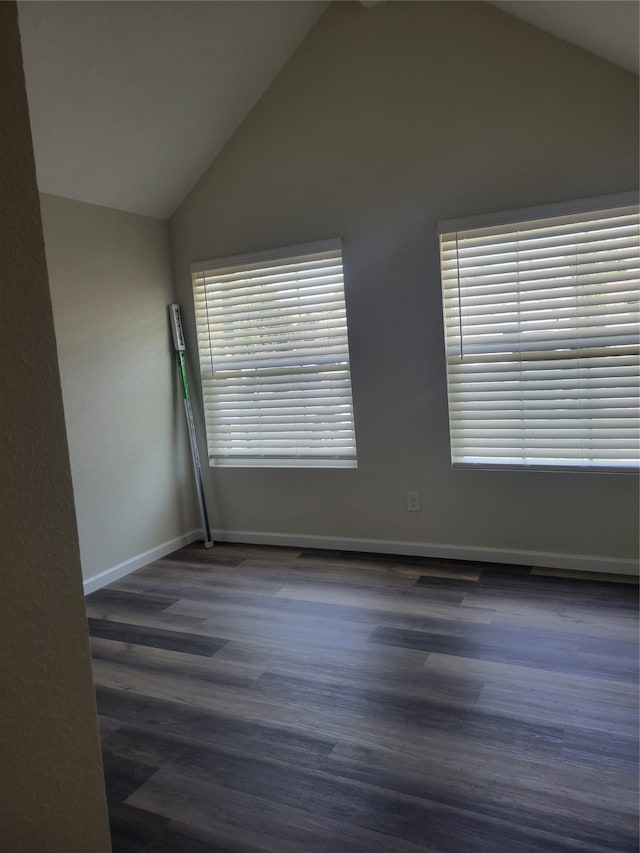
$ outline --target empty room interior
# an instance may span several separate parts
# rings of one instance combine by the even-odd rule
[[[0,848],[7,853],[534,853],[638,851],[638,657],[639,409],[638,4],[633,0],[297,2],[12,2],[0,2],[0,278],[2,286],[2,594],[0,598]]]

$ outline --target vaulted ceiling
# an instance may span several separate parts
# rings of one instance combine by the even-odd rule
[[[19,2],[20,25],[39,187],[44,192],[160,218],[169,217],[263,94],[329,4],[320,0],[236,2],[57,2]],[[630,0],[519,0],[491,4],[626,68],[638,72],[638,3]],[[374,14],[379,3],[363,2],[363,14]]]
[[[640,5],[634,0],[556,0],[493,0],[493,5],[542,29],[637,74],[639,70],[639,15]]]
[[[276,76],[328,4],[324,2],[187,2],[23,2],[18,5],[38,180],[41,191],[160,218],[170,216]]]

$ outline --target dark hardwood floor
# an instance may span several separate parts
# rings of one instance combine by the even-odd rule
[[[114,852],[128,853],[419,853],[638,850],[638,587],[621,579],[475,563],[221,544],[210,551],[193,544],[88,597],[87,601]]]

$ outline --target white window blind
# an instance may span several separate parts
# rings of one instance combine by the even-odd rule
[[[192,273],[208,450],[211,465],[267,467],[356,467],[356,456],[342,264],[340,240],[330,241],[192,265]]]
[[[504,223],[488,224],[443,223],[440,229],[441,264],[447,364],[451,452],[453,465],[572,467],[620,470],[639,467],[639,222],[637,193],[621,197],[590,201],[586,208],[562,215],[533,209]]]

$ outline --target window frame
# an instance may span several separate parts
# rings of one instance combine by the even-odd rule
[[[443,241],[461,232],[485,232],[488,236],[493,230],[513,226],[515,231],[520,223],[536,223],[546,219],[552,220],[557,217],[581,216],[617,208],[634,207],[637,214],[639,199],[637,190],[603,196],[441,221],[438,223],[439,251],[447,386],[448,416],[451,466],[456,469],[557,472],[561,471],[627,474],[638,474],[638,458],[616,464],[591,460],[580,462],[568,457],[542,461],[526,461],[526,441],[522,442],[523,455],[516,459],[504,453],[503,457],[464,457],[462,453],[454,453],[454,425],[461,423],[462,419],[452,414],[452,366],[456,357],[450,351],[452,325],[447,316],[447,298],[452,288],[445,281],[443,254]],[[459,365],[466,358],[467,365],[500,360],[504,364],[526,364],[536,361],[565,361],[568,369],[579,370],[588,356],[579,354],[589,347],[574,346],[575,355],[570,354],[572,348],[568,347],[554,359],[549,353],[561,351],[551,346],[502,352],[502,357],[479,352],[463,354],[462,303],[458,309],[460,316],[460,348]],[[636,343],[628,348],[638,362],[640,337],[636,337]],[[460,269],[456,260],[458,296],[460,300]],[[521,420],[522,428],[526,430],[527,419],[524,415]],[[602,346],[603,352],[614,346],[609,343]],[[624,354],[621,347],[617,354]],[[514,292],[521,293],[519,286]],[[488,397],[487,406],[492,401]]]
[[[191,270],[201,381],[202,402],[209,463],[209,467],[240,468],[296,468],[329,470],[357,468],[357,451],[354,419],[343,260],[341,239],[336,238],[314,242],[235,255],[191,263]],[[214,321],[201,322],[198,316],[198,287],[206,288],[205,280],[228,275],[250,278],[251,273],[264,275],[265,270],[281,261],[283,266],[298,261],[303,264],[313,264],[313,256],[323,254],[334,261],[323,261],[339,267],[339,272],[326,273],[327,282],[313,286],[317,289],[326,289],[334,303],[332,318],[328,308],[322,320],[320,295],[312,297],[306,305],[299,299],[304,287],[297,283],[298,301],[295,322],[304,324],[305,330],[316,322],[318,331],[300,332],[299,348],[307,349],[306,356],[295,352],[295,341],[279,339],[276,357],[271,351],[271,360],[260,355],[259,342],[250,340],[250,355],[237,357],[237,361],[248,363],[216,369],[233,383],[232,374],[254,381],[258,389],[253,393],[255,406],[252,410],[249,392],[240,402],[253,412],[260,410],[263,414],[252,419],[254,433],[267,430],[259,419],[266,417],[263,406],[270,406],[268,415],[275,417],[284,409],[299,408],[296,415],[281,416],[289,430],[285,436],[292,435],[315,429],[318,441],[326,441],[324,448],[316,447],[316,456],[307,449],[278,453],[274,449],[242,453],[230,446],[224,451],[212,443],[216,428],[213,422],[215,392],[206,392],[205,380],[213,383],[216,371],[211,332]],[[297,396],[292,386],[308,381],[310,389],[316,381],[330,389],[332,371],[336,374],[334,387],[338,396],[314,401],[317,411],[310,413],[305,390]],[[274,395],[267,404],[259,395],[267,393],[260,386],[261,381],[267,384],[266,376],[272,377],[282,376],[283,393],[290,392],[289,405],[279,403]],[[249,319],[250,309],[246,308],[246,327],[239,319],[230,335],[247,330],[246,335],[258,338],[264,335],[268,347],[273,348],[272,332],[263,328],[258,335]],[[263,293],[265,306],[276,304],[279,282],[275,281]],[[324,353],[318,348],[322,342],[331,342],[332,338],[336,340],[336,349],[340,350],[338,339],[346,342],[341,352]],[[201,342],[204,333],[208,336],[211,371],[206,371]],[[333,417],[337,431],[333,437],[335,444],[331,453],[331,429],[325,425],[332,422]],[[263,318],[272,308],[266,307],[256,312]],[[219,407],[216,418],[223,417],[223,410]],[[268,431],[276,435],[278,428],[272,427]],[[270,318],[267,323],[278,323],[279,315],[277,320]],[[310,307],[310,313],[305,316],[304,307]],[[217,396],[219,406],[224,393]],[[268,441],[264,436],[254,441]],[[256,282],[252,288],[260,288],[260,283]],[[223,343],[218,349],[221,353],[225,348]],[[243,435],[238,426],[236,436]],[[202,280],[203,285],[197,285],[198,278]],[[227,304],[236,305],[230,298]],[[229,418],[229,429],[234,429]],[[329,278],[337,279],[331,285]],[[316,435],[308,443],[316,441]]]

